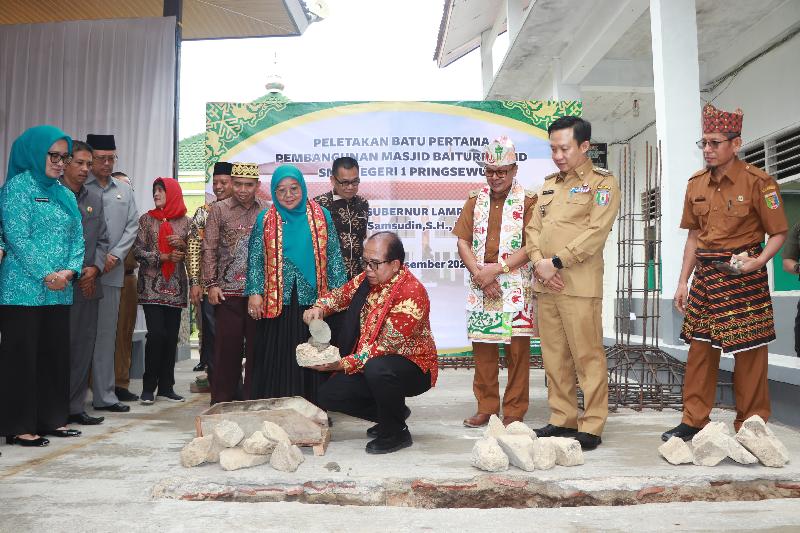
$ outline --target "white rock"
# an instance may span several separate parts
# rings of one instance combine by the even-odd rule
[[[269,460],[271,466],[277,470],[287,472],[294,472],[305,459],[301,451],[297,446],[289,444],[285,442],[279,442],[275,448]]]
[[[534,441],[537,437],[534,431],[527,425],[522,422],[515,421],[506,426],[506,432],[509,434],[518,434],[530,436]]]
[[[493,414],[491,415],[486,429],[484,432],[484,437],[496,437],[507,434],[506,428],[501,421],[498,416]]]
[[[544,439],[537,438],[533,440],[531,451],[534,464],[536,470],[545,470],[553,468],[556,464],[557,454],[554,444]]]
[[[195,438],[184,446],[180,453],[181,462],[184,467],[192,467],[197,466],[205,462],[213,443],[213,435],[209,435]]]
[[[309,330],[314,340],[318,343],[329,343],[331,339],[331,331],[329,325],[324,320],[316,319],[309,322]]]
[[[584,464],[584,458],[580,444],[577,440],[563,437],[544,437],[537,440],[544,440],[550,443],[555,447],[556,455],[556,464],[563,466],[575,466]]]
[[[526,471],[533,471],[535,468],[532,454],[533,440],[529,437],[525,435],[517,435],[507,434],[498,436],[496,439],[499,445],[508,457],[510,464]]]
[[[752,454],[736,440],[732,437],[728,437],[728,445],[729,447],[728,456],[739,464],[753,464],[758,462],[758,459]]]
[[[248,438],[242,442],[242,447],[247,453],[259,455],[267,455],[271,454],[275,447],[276,443],[266,438],[261,431],[256,431]]]
[[[220,466],[226,471],[237,470],[243,468],[247,468],[264,464],[270,459],[267,456],[250,454],[240,448],[225,448],[220,454],[219,458]]]
[[[270,421],[264,421],[263,423],[261,432],[266,439],[271,441],[277,445],[277,444],[282,442],[288,444],[292,444],[287,432],[282,427],[275,423]]]
[[[241,441],[245,434],[238,424],[229,420],[224,420],[215,426],[213,431],[218,443],[227,448],[234,447]]]
[[[299,366],[303,367],[307,367],[336,362],[341,360],[339,350],[336,346],[328,345],[323,351],[318,351],[316,347],[309,343],[302,343],[296,347],[296,359]]]
[[[485,471],[494,472],[504,471],[508,469],[509,465],[509,458],[503,451],[494,437],[486,437],[476,442],[472,450],[471,464],[475,467]]]
[[[720,431],[714,431],[704,434],[703,438],[697,439],[699,433],[692,439],[694,459],[693,460],[694,464],[702,466],[715,466],[727,457],[730,449],[729,442],[730,438],[727,434]]]
[[[756,414],[744,421],[735,439],[740,443],[756,457],[763,465],[771,467],[783,467],[789,460],[789,455],[787,449],[767,426],[761,417]]]
[[[690,447],[683,439],[673,436],[658,448],[659,453],[670,463],[674,465],[692,463],[694,459],[694,456]]]
[[[220,442],[212,433],[212,444],[210,448],[207,456],[204,462],[211,463],[215,463],[219,462],[220,452],[228,448]]]
[[[708,438],[711,434],[721,433],[725,435],[730,435],[728,427],[722,422],[710,422],[700,430],[692,439],[692,444],[696,446],[700,444],[703,439]]]

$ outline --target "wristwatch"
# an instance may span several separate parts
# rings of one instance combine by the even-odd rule
[[[498,258],[498,262],[500,265],[504,274],[508,274],[510,272],[510,268],[507,264],[502,258]]]
[[[559,257],[554,255],[552,258],[552,263],[555,268],[559,269],[559,270],[564,268],[563,264],[560,258]]]
[[[796,274],[800,274],[800,262],[799,262],[795,264],[793,269]]]

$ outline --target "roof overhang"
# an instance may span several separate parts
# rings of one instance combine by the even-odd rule
[[[183,0],[182,25],[182,40],[226,39],[301,35],[309,24],[310,20],[302,0],[264,0],[252,1],[230,0]],[[164,13],[164,0],[68,0],[4,0],[0,16],[0,25],[62,22],[66,21],[161,17]]]

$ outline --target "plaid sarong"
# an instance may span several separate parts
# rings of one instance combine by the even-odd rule
[[[762,250],[761,244],[735,250],[696,250],[697,263],[690,291],[681,337],[687,344],[694,340],[709,342],[716,348],[720,348],[724,353],[734,353],[751,349],[767,344],[776,339],[773,316],[766,266],[749,274],[735,275],[726,274],[711,266],[714,261],[729,262],[732,254],[738,254],[746,251],[751,257],[758,257]]]

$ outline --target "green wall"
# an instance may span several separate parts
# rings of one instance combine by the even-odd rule
[[[773,258],[774,280],[774,291],[783,291],[800,290],[800,282],[797,275],[787,273],[783,271],[782,266],[782,250]],[[790,228],[795,224],[800,222],[800,194],[792,194],[782,190],[782,196],[784,203],[785,210],[789,223]]]

